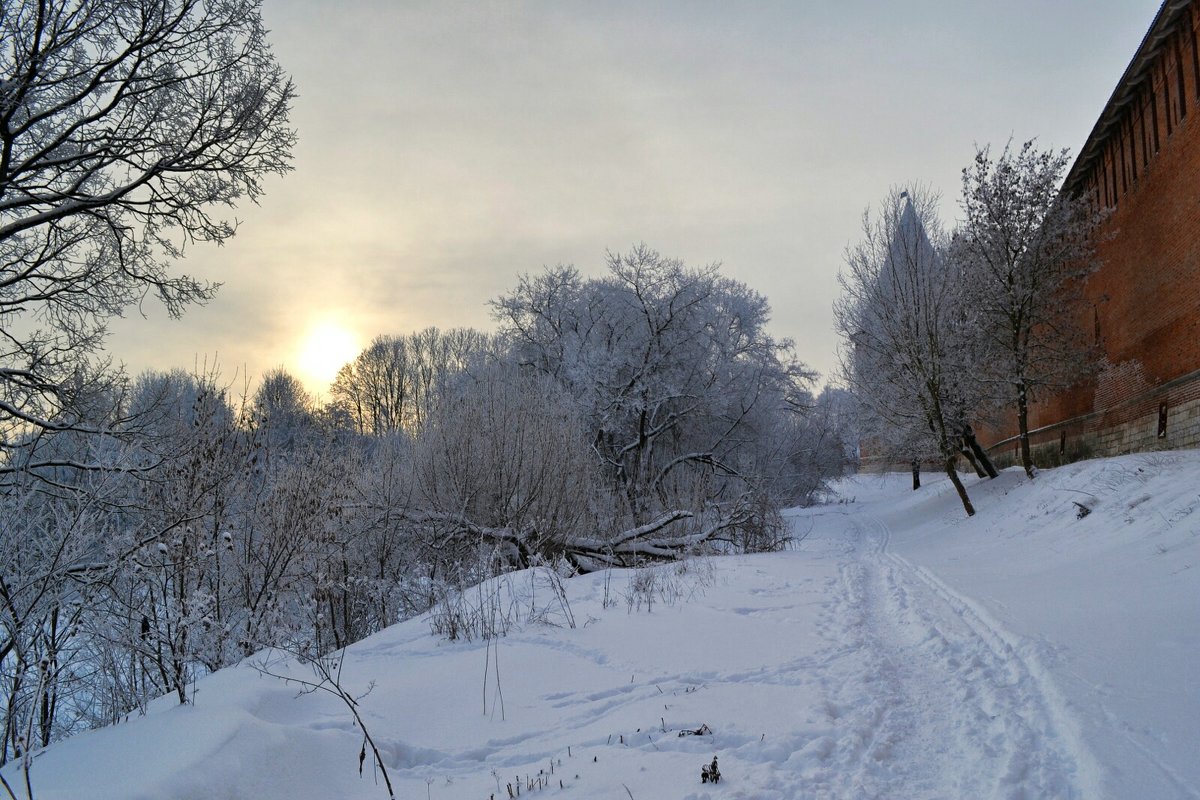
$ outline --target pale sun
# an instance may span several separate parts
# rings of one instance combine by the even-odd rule
[[[360,348],[357,338],[351,331],[336,322],[324,321],[311,325],[298,350],[297,365],[301,377],[312,389],[325,390],[335,378],[339,369],[357,356]]]

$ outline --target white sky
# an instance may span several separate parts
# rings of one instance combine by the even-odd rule
[[[212,303],[172,322],[153,304],[114,325],[109,350],[133,372],[218,362],[225,379],[252,377],[281,364],[299,373],[301,344],[316,325],[342,326],[364,344],[378,333],[404,333],[431,325],[493,327],[486,302],[514,285],[517,275],[562,261],[599,275],[606,249],[622,250],[640,241],[696,267],[713,261],[770,298],[775,335],[795,339],[800,358],[828,376],[836,364],[831,312],[844,247],[857,238],[862,211],[895,184],[923,181],[942,191],[947,221],[955,216],[960,172],[981,144],[1038,137],[1042,145],[1079,149],[1158,9],[1159,0],[1027,0],[995,2],[507,2],[266,0],[263,12],[277,57],[297,82],[295,172],[269,184],[261,206],[237,209],[242,231],[225,247],[196,248],[177,269],[225,284]]]

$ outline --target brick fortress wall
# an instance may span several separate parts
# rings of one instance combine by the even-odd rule
[[[1167,1],[1066,180],[1064,191],[1083,192],[1109,215],[1097,230],[1101,268],[1087,279],[1079,320],[1105,354],[1097,378],[1051,398],[1034,398],[1030,419],[1031,435],[1045,462],[1047,451],[1079,455],[1105,455],[1164,447],[1200,446],[1200,46],[1200,13],[1195,2]],[[986,435],[996,453],[1015,451],[1015,417]]]

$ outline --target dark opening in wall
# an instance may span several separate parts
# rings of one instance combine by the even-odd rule
[[[1160,150],[1160,142],[1158,116],[1158,110],[1157,93],[1152,90],[1150,95],[1151,99],[1151,117],[1152,125],[1153,147],[1155,154]]]
[[[1187,111],[1187,107],[1185,83],[1182,50],[1180,46],[1180,36],[1176,35],[1174,43],[1175,65],[1176,70],[1179,117],[1181,121],[1186,115]]]
[[[1157,438],[1162,439],[1166,438],[1167,432],[1167,416],[1168,406],[1165,401],[1160,403],[1158,411]]]
[[[1188,26],[1188,30],[1190,37],[1192,57],[1193,72],[1197,96],[1200,97],[1200,52],[1198,52],[1198,46],[1195,23],[1191,22]],[[1194,13],[1189,9],[1189,18]]]

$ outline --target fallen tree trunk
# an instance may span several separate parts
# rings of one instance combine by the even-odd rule
[[[535,528],[495,527],[480,525],[459,514],[409,509],[394,511],[394,515],[410,524],[429,528],[436,533],[434,548],[440,549],[467,542],[487,542],[496,547],[499,556],[516,568],[530,567],[535,555],[550,558],[564,557],[582,573],[613,567],[626,567],[648,560],[675,560],[707,541],[719,539],[722,532],[745,525],[753,520],[753,512],[747,506],[739,505],[729,512],[718,512],[702,526],[690,525],[680,531],[677,524],[697,518],[695,512],[679,509],[664,512],[650,522],[623,531],[610,538],[583,536],[565,541],[558,539],[542,539]]]

